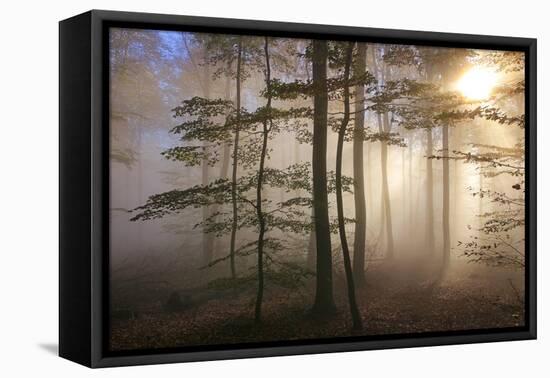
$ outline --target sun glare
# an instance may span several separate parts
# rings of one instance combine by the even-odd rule
[[[498,78],[498,74],[494,71],[487,68],[478,67],[474,67],[464,73],[464,74],[457,83],[457,89],[465,96],[471,99],[478,100],[483,100],[488,98],[497,82]]]

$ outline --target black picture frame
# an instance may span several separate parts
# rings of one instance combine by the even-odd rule
[[[60,170],[59,281],[59,355],[89,367],[102,367],[287,355],[440,345],[536,339],[536,57],[536,39],[365,28],[167,15],[93,10],[60,22],[59,83]],[[525,326],[516,328],[411,334],[407,335],[350,337],[343,339],[311,340],[235,345],[225,345],[119,353],[108,352],[106,345],[108,282],[108,198],[109,194],[108,149],[108,77],[107,30],[112,26],[139,28],[316,38],[336,40],[346,39],[419,45],[524,51],[526,55],[526,240],[526,284]]]

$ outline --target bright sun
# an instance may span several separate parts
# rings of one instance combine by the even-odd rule
[[[464,74],[457,83],[457,89],[465,96],[471,99],[478,100],[483,100],[488,98],[497,82],[498,78],[498,74],[494,71],[487,68],[479,67],[474,67],[464,73]]]

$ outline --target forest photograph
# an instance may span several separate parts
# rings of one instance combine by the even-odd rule
[[[524,52],[344,40],[332,40],[110,27],[109,32],[109,160],[108,351],[135,352],[176,348],[367,337],[387,337],[484,330],[506,330],[525,326],[526,232],[525,56]]]

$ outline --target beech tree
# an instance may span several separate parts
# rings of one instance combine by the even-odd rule
[[[315,89],[314,102],[313,151],[312,160],[313,186],[315,235],[316,239],[316,289],[315,300],[313,311],[320,314],[324,314],[334,312],[335,308],[333,296],[332,277],[332,258],[329,222],[327,184],[326,174],[328,115],[328,96],[327,79],[328,47],[326,41],[314,40],[312,57],[313,65],[313,86]]]
[[[354,190],[355,224],[355,229],[353,255],[353,274],[355,278],[355,282],[358,287],[364,286],[365,282],[364,272],[365,268],[366,222],[366,207],[365,190],[364,163],[365,121],[365,96],[366,86],[361,83],[355,86],[355,103],[353,146],[353,168]],[[357,43],[356,62],[354,69],[354,74],[358,75],[366,71],[366,60],[367,46],[363,43]]]
[[[348,125],[350,118],[350,74],[352,62],[354,43],[348,42],[343,50],[344,60],[343,87],[344,114],[340,125],[338,129],[337,156],[336,157],[336,193],[339,231],[348,289],[348,299],[353,322],[353,328],[358,329],[362,329],[362,322],[356,302],[355,289],[349,249],[347,239],[345,225],[342,186],[342,160],[344,139],[346,135]]]

